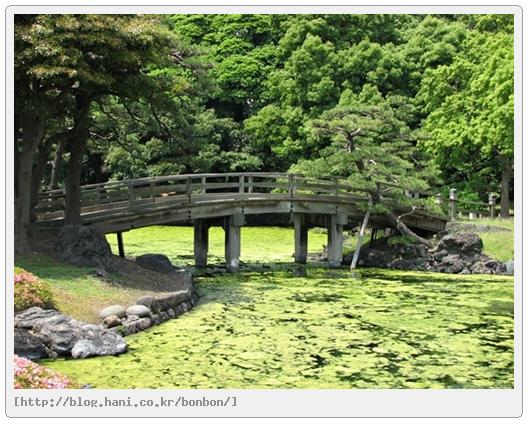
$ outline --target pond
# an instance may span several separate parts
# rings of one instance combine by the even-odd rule
[[[331,270],[314,267],[291,267],[266,273],[247,272],[198,279],[197,285],[201,298],[199,305],[188,313],[145,332],[128,337],[130,351],[124,355],[80,360],[59,360],[48,362],[48,366],[96,388],[513,388],[513,277],[453,275],[368,269],[361,269],[353,276],[346,270]]]

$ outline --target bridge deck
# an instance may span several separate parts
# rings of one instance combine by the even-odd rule
[[[316,179],[284,173],[232,173],[220,174],[181,175],[139,179],[88,185],[81,187],[81,223],[96,226],[105,233],[118,232],[139,227],[204,218],[211,218],[241,214],[286,213],[300,213],[334,215],[345,215],[351,223],[362,219],[368,199],[367,190],[355,187],[337,178],[327,179]],[[61,223],[64,216],[64,202],[65,194],[63,189],[41,193],[36,210],[38,222],[50,222]],[[412,228],[433,232],[443,231],[448,218],[444,215],[436,215],[418,210],[402,219]],[[396,205],[388,192],[383,202],[397,214],[404,214],[411,210],[410,205]],[[384,215],[372,215],[372,222],[379,226],[389,226]]]

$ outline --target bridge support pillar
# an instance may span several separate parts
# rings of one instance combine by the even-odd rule
[[[123,258],[125,257],[124,244],[122,234],[122,232],[118,232],[116,233],[117,237],[118,251],[119,256]]]
[[[210,223],[207,219],[194,219],[194,254],[195,266],[199,268],[204,268],[207,266],[209,233]]]
[[[244,215],[240,214],[234,214],[236,215],[229,216],[225,218],[224,226],[225,236],[225,253],[226,265],[228,272],[235,272],[239,270],[240,263],[241,241],[241,228],[245,223]]]
[[[340,267],[343,257],[343,227],[348,221],[348,216],[341,214],[337,214],[335,215],[330,215],[328,219],[328,241],[327,245],[328,263],[329,267],[335,268],[336,267]]]
[[[305,264],[307,260],[308,240],[308,227],[305,221],[305,215],[302,213],[293,213],[292,218],[294,226],[295,248],[295,254],[294,252],[295,262],[298,263]]]

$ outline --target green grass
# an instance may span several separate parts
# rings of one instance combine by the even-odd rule
[[[126,255],[136,256],[148,253],[159,253],[167,255],[173,264],[178,266],[194,264],[193,247],[193,228],[176,226],[152,226],[146,228],[136,229],[123,234],[124,246]],[[241,261],[248,263],[262,263],[293,262],[294,242],[293,229],[289,228],[269,227],[242,227],[241,232]],[[209,252],[208,263],[213,264],[224,263],[224,230],[219,227],[212,227],[209,231]],[[308,245],[309,252],[319,252],[327,242],[327,237],[325,232],[318,230],[309,230]],[[117,240],[115,235],[108,235],[107,238],[115,254],[117,254]]]
[[[503,232],[479,232],[479,236],[481,237],[484,246],[483,251],[485,254],[499,261],[504,262],[514,259],[514,219],[477,219],[479,220],[464,221],[467,223],[471,223],[479,225],[486,225],[500,227],[510,230]]]
[[[248,272],[200,279],[197,285],[202,300],[192,311],[143,333],[128,337],[130,352],[117,357],[105,357],[82,360],[58,360],[45,364],[83,383],[97,388],[343,388],[513,388],[513,278],[488,275],[452,275],[370,269],[360,269],[353,278],[348,271],[309,268],[302,275],[294,265],[290,271],[259,273]]]
[[[52,293],[57,309],[64,313],[82,321],[100,323],[98,312],[105,307],[116,303],[127,305],[135,303],[135,299],[152,292],[149,290],[131,289],[105,281],[95,276],[93,268],[71,266],[55,260],[47,256],[36,254],[32,254],[17,258],[15,265],[33,273],[48,284]],[[112,274],[113,279],[119,281],[120,277]]]

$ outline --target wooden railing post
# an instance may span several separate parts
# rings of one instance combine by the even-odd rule
[[[155,202],[155,198],[154,191],[155,183],[153,179],[150,183],[150,194],[152,202]]]
[[[288,194],[290,198],[293,198],[294,194],[294,179],[293,181],[294,176],[293,174],[289,174],[288,177]]]
[[[240,177],[239,175],[239,193],[244,193],[245,191],[245,185],[244,187],[245,180],[245,176],[241,175]]]
[[[491,219],[495,218],[495,213],[496,199],[495,194],[489,194],[488,200],[489,208],[489,215]]]
[[[128,207],[131,208],[132,208],[133,202],[133,181],[131,180],[129,180],[127,185],[128,187]]]
[[[203,176],[201,178],[201,188],[202,194],[206,194],[206,178],[207,177]]]
[[[249,175],[248,178],[248,193],[253,193],[253,175]]]
[[[191,176],[188,176],[187,178],[186,185],[186,189],[187,203],[191,203]]]
[[[455,220],[457,211],[457,190],[455,189],[450,189],[449,193],[450,211],[449,216],[451,220]]]

